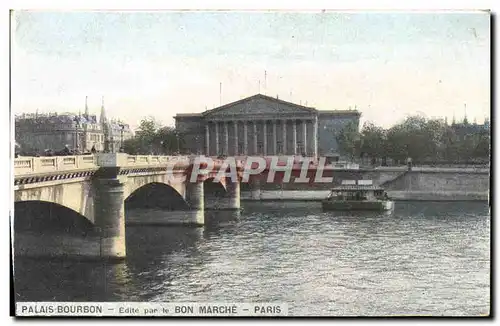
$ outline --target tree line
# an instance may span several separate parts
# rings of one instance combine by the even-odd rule
[[[337,140],[341,152],[353,160],[368,158],[373,162],[380,161],[384,164],[389,159],[393,160],[396,164],[405,162],[410,157],[414,163],[438,162],[455,163],[471,163],[475,162],[482,163],[489,161],[490,151],[490,131],[477,124],[472,125],[467,123],[448,125],[445,121],[417,116],[410,116],[400,123],[387,129],[377,126],[370,122],[365,123],[360,131],[356,123],[349,123],[337,136]]]
[[[177,155],[185,152],[185,143],[181,134],[175,128],[168,126],[163,126],[156,121],[153,117],[148,117],[141,120],[140,124],[133,137],[124,141],[123,148],[126,153],[133,155]]]

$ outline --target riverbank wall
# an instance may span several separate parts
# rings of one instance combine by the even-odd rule
[[[320,201],[327,196],[331,188],[340,184],[343,179],[372,180],[374,184],[383,187],[391,198],[395,200],[438,201],[488,201],[489,197],[490,181],[489,169],[443,168],[417,168],[410,170],[406,168],[392,168],[350,171],[339,171],[333,174],[333,181],[329,183],[286,183],[276,184],[261,182],[257,192],[254,185],[242,187],[241,200],[246,201]]]

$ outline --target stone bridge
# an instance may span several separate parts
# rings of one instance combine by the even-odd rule
[[[58,224],[65,224],[72,214],[83,220],[92,231],[81,235],[69,235],[71,227],[61,236],[45,235],[42,231],[35,235],[31,233],[46,222],[36,210],[23,226],[25,232],[18,232],[21,214],[14,219],[15,232],[14,251],[18,255],[78,256],[108,258],[124,258],[126,254],[125,243],[125,226],[131,224],[148,224],[163,225],[180,224],[203,225],[207,222],[206,210],[239,210],[242,190],[246,200],[248,194],[250,200],[280,200],[285,190],[302,200],[307,195],[323,199],[331,187],[345,179],[372,179],[375,184],[383,186],[392,198],[407,200],[487,200],[489,187],[489,169],[448,169],[415,167],[410,171],[405,167],[391,167],[371,169],[347,169],[331,167],[306,166],[306,177],[311,181],[303,183],[296,182],[304,171],[303,166],[297,164],[287,167],[282,164],[278,171],[267,166],[245,181],[243,170],[244,162],[236,158],[237,170],[233,177],[222,177],[219,182],[212,182],[224,161],[211,158],[214,163],[213,169],[201,175],[192,172],[199,157],[175,156],[132,156],[122,153],[105,153],[87,156],[32,157],[14,159],[14,195],[16,212],[21,211],[22,204],[43,203],[68,210]],[[141,197],[143,202],[159,201],[162,209],[140,215],[134,218],[125,215],[125,203],[130,203]],[[315,182],[317,175],[332,179],[328,182]],[[286,173],[290,174],[290,182],[282,182]],[[272,181],[267,180],[271,173]]]
[[[212,182],[222,161],[216,161],[212,171],[191,180],[194,158],[185,156],[132,156],[122,153],[103,153],[98,155],[78,156],[32,157],[18,158],[14,160],[14,199],[16,207],[21,203],[30,202],[45,202],[68,208],[86,219],[96,231],[92,239],[85,237],[80,245],[74,245],[74,241],[66,239],[65,243],[74,248],[68,252],[64,248],[48,249],[47,255],[69,255],[98,256],[102,258],[122,258],[126,256],[125,243],[125,203],[127,199],[149,187],[156,186],[163,190],[163,202],[172,203],[170,210],[182,213],[169,212],[156,217],[153,224],[182,224],[201,225],[205,224],[205,209],[230,210],[240,210],[240,186],[239,179],[240,171],[236,174],[238,181],[223,176],[218,183]],[[30,249],[15,247],[15,252],[29,255]],[[23,242],[36,243],[35,239],[30,239]],[[82,246],[93,249],[81,250]],[[61,241],[58,246],[64,247]]]

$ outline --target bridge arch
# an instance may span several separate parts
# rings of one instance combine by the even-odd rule
[[[130,193],[125,199],[125,209],[136,208],[160,208],[164,210],[186,210],[189,206],[184,197],[176,188],[169,184],[161,182],[151,182],[138,187],[134,189]]]
[[[15,232],[25,232],[45,234],[58,233],[77,235],[85,235],[95,232],[94,223],[86,217],[75,210],[69,207],[51,201],[35,200],[27,200],[23,201],[16,201],[14,207],[14,216],[13,220]]]
[[[204,208],[210,210],[215,209],[219,209],[227,199],[228,193],[226,186],[223,182],[214,182],[214,178],[209,178],[204,181]]]
[[[214,182],[215,178],[207,178],[204,182],[204,190],[205,196],[210,196],[223,197],[226,195],[227,191],[226,186],[223,179],[222,181]]]
[[[47,202],[65,207],[83,216],[92,223],[95,223],[94,208],[94,198],[95,190],[91,181],[86,181],[82,182],[78,182],[58,184],[50,186],[28,186],[15,190],[14,201],[15,203],[20,202],[34,201],[39,202]]]

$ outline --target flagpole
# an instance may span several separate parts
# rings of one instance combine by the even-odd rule
[[[264,94],[267,95],[267,72],[265,69],[264,88]]]

